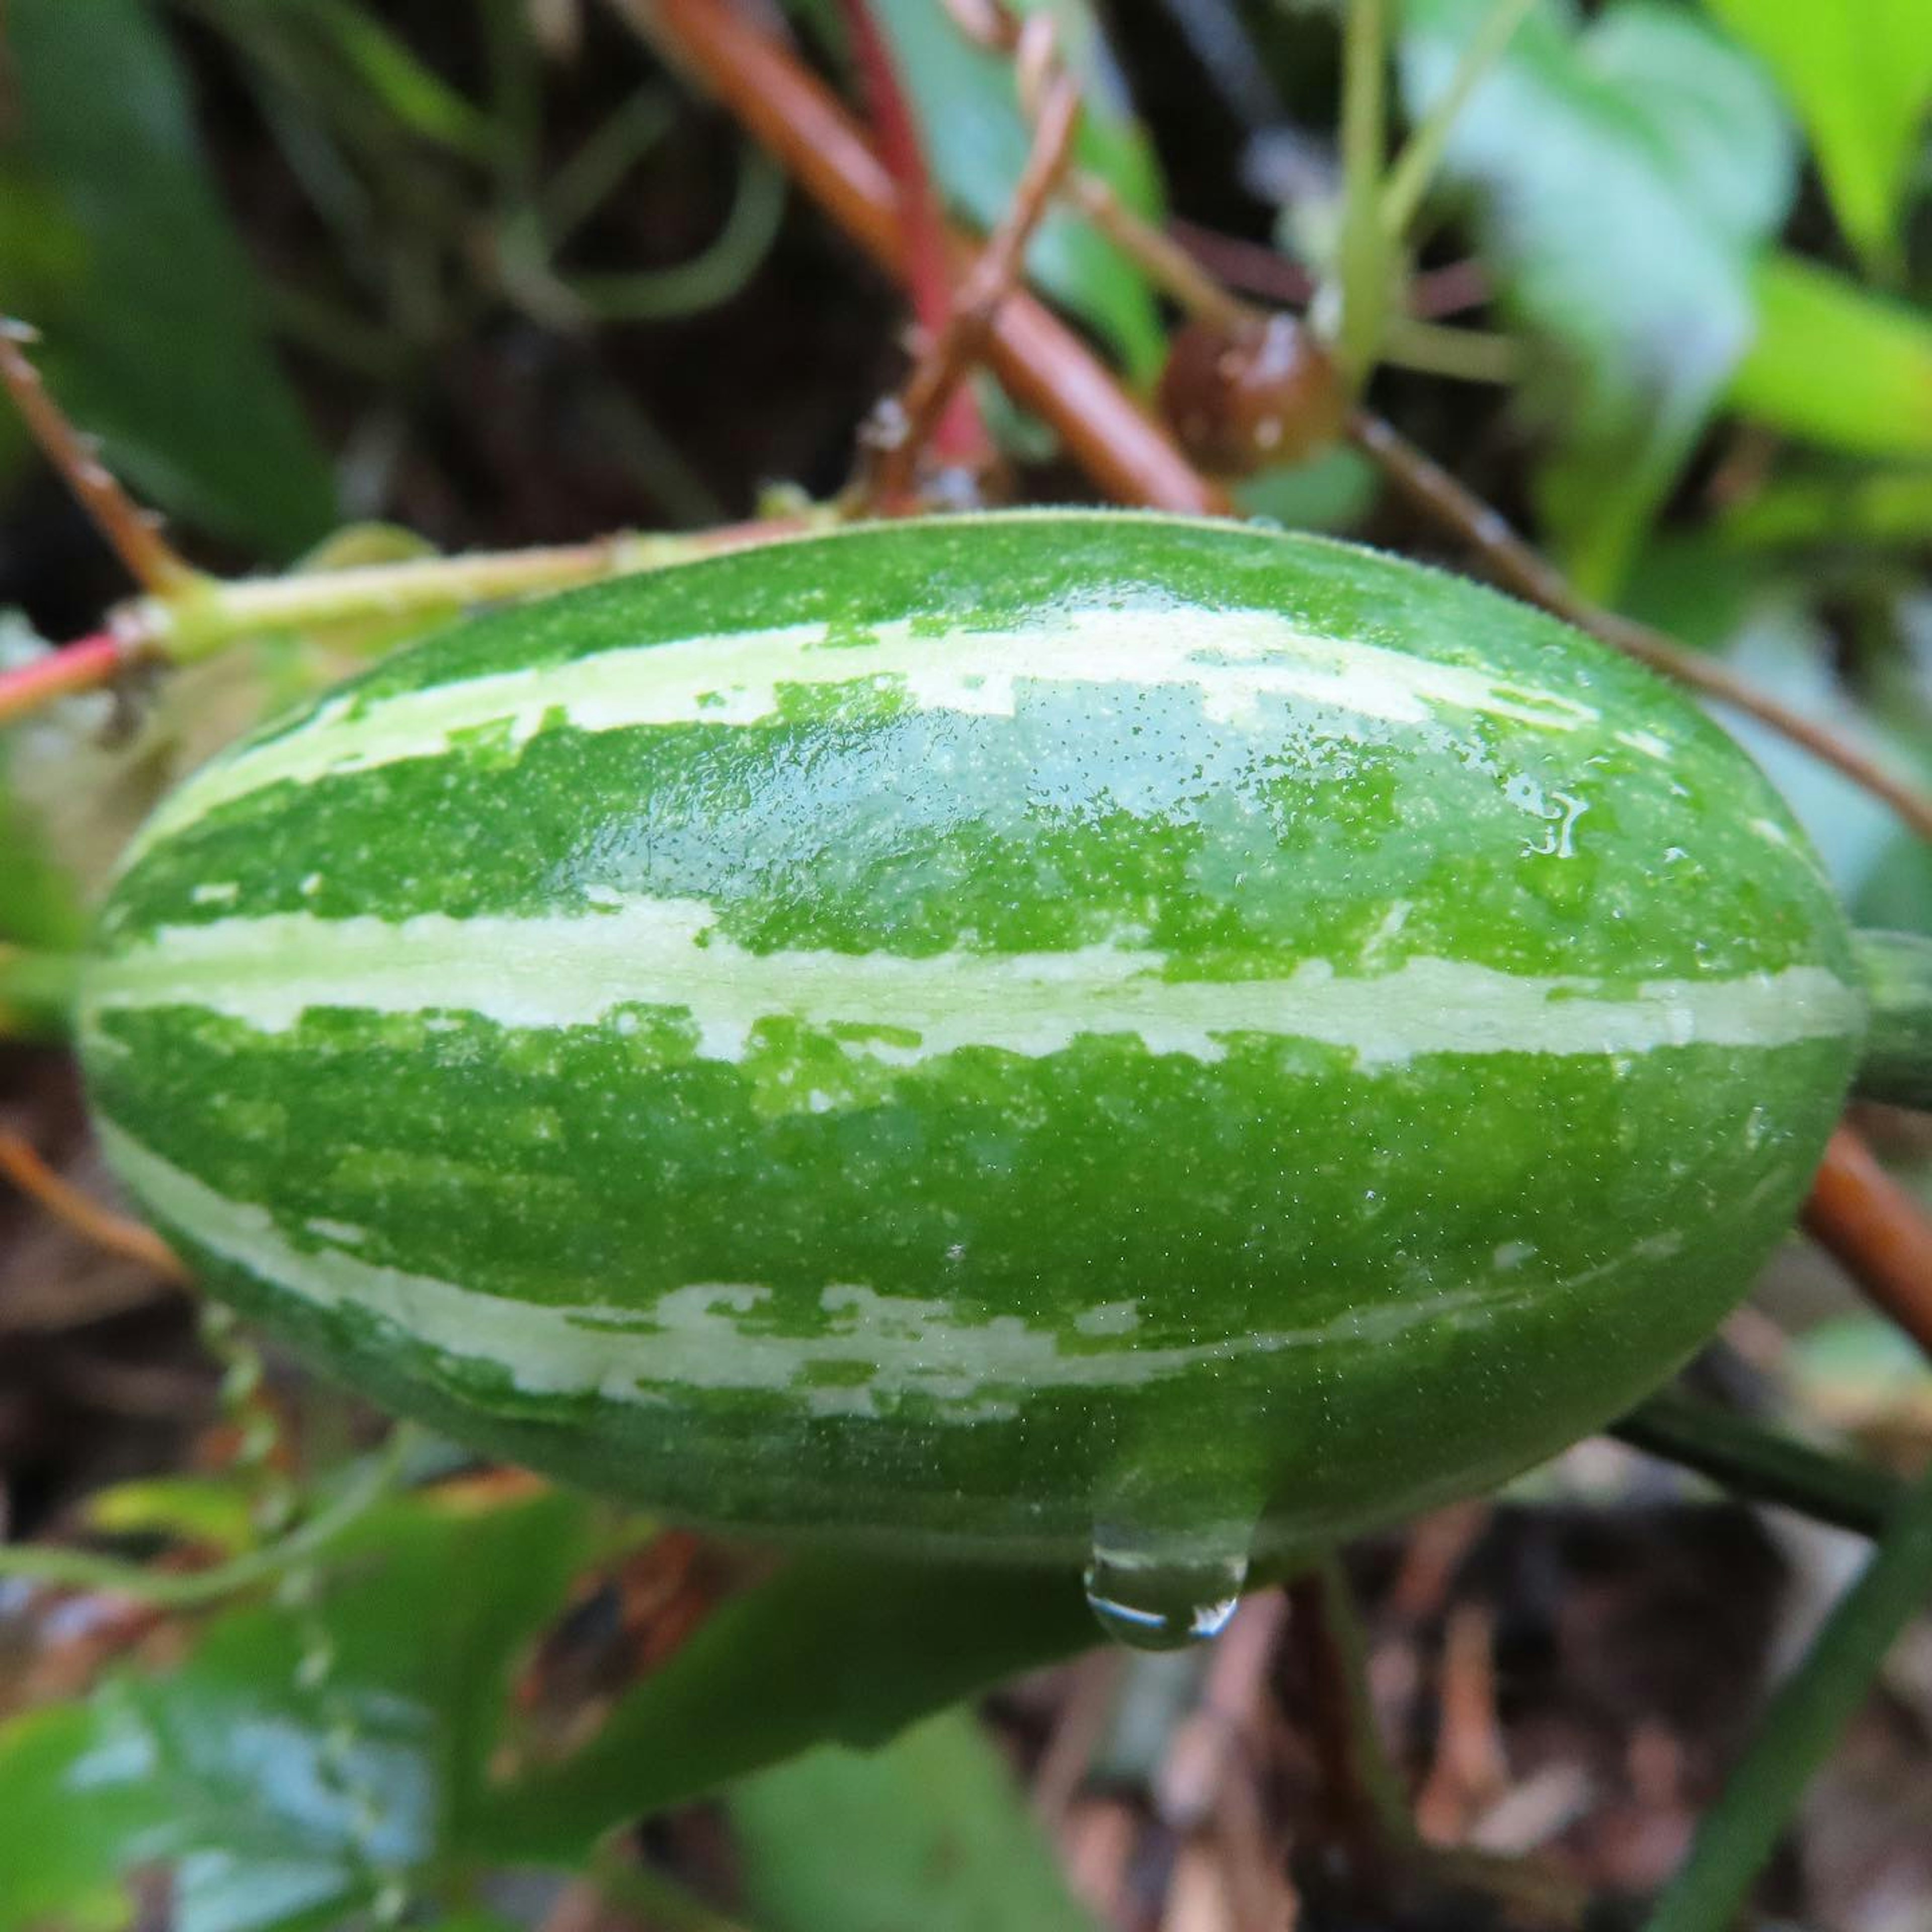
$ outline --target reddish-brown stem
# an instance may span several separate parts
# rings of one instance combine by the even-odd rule
[[[1226,234],[1178,218],[1169,220],[1167,232],[1191,258],[1226,286],[1282,306],[1303,308],[1313,298],[1315,278],[1298,264],[1264,244]]]
[[[24,351],[35,336],[26,326],[0,318],[0,377],[40,447],[137,582],[157,597],[180,593],[196,582],[197,574],[160,536],[154,518],[133,501],[99,460],[91,443],[78,432],[49,395],[40,374]]]
[[[1892,776],[1863,753],[1809,718],[1756,689],[1724,664],[1681,646],[1660,631],[1598,606],[1578,592],[1558,570],[1516,532],[1504,518],[1377,415],[1358,408],[1348,424],[1351,437],[1419,508],[1463,538],[1503,584],[1663,674],[1760,721],[1805,748],[1887,803],[1920,836],[1932,840],[1932,798]]]
[[[830,94],[780,44],[752,26],[727,0],[610,0],[628,22],[656,40],[680,68],[703,81],[864,250],[896,278],[904,274],[892,182],[855,124]],[[1102,492],[1120,500],[1182,512],[1226,514],[1230,506],[1223,493],[1196,472],[1153,419],[1127,399],[1114,377],[1076,334],[1024,290],[1003,303],[992,327],[987,359],[1016,400],[1048,422]]]
[[[1416,274],[1408,284],[1408,305],[1412,314],[1427,320],[1444,319],[1486,304],[1492,294],[1487,272],[1479,262],[1466,259]]]
[[[34,711],[59,697],[97,688],[109,682],[128,662],[121,640],[110,632],[90,635],[0,673],[0,725]]]
[[[976,260],[940,332],[930,341],[901,399],[901,421],[894,442],[884,451],[866,495],[868,500],[890,504],[913,500],[911,485],[919,454],[974,366],[982,358],[1000,305],[1012,296],[1023,270],[1025,248],[1050,204],[1058,182],[1067,164],[1082,105],[1078,88],[1062,74],[1047,86],[1028,160],[1003,220]],[[1051,32],[1044,16],[1040,26]]]
[[[1268,245],[1176,218],[1168,223],[1167,234],[1190,257],[1228,287],[1276,304],[1300,309],[1313,300],[1316,280],[1306,269]],[[1418,273],[1408,280],[1406,305],[1410,315],[1424,320],[1441,320],[1484,304],[1492,293],[1486,273],[1479,262],[1467,260]]]
[[[955,307],[944,231],[916,121],[899,79],[893,56],[866,0],[842,0],[842,15],[874,128],[879,159],[894,184],[902,239],[904,285],[923,338],[929,346],[944,332]],[[970,392],[956,388],[944,400],[929,429],[930,446],[943,461],[974,466],[982,465],[990,456],[991,442]]]
[[[1882,1168],[1861,1137],[1849,1127],[1834,1132],[1816,1178],[1803,1220],[1807,1231],[1853,1276],[1863,1291],[1929,1354],[1932,1354],[1932,1223],[1916,1198]]]
[[[159,1236],[146,1227],[110,1212],[52,1170],[26,1141],[10,1131],[0,1130],[0,1173],[58,1219],[98,1246],[146,1267],[170,1281],[184,1283],[189,1278],[186,1268]]]

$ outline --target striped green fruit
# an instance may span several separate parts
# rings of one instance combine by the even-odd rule
[[[147,825],[112,892],[82,1003],[86,1068],[109,1154],[129,1189],[214,1286],[352,1383],[484,1450],[710,1523],[932,1543],[1054,1563],[1098,1548],[1096,1591],[1129,1619],[1205,1610],[1252,1554],[1277,1555],[1490,1484],[1616,1414],[1700,1342],[1786,1228],[1846,1087],[1864,1021],[1844,924],[1802,836],[1740,751],[1672,692],[1553,621],[1471,584],[1348,547],[1228,525],[1079,512],[900,523],[721,557],[471,620],[393,659],[204,767]]]

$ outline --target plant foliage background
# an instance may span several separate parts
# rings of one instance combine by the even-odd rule
[[[614,1924],[816,1928],[1247,1924],[1299,1892],[1304,1924],[1325,1924],[1321,1696],[1292,1649],[1249,1682],[1248,1756],[1190,1808],[1184,1776],[1220,1664],[1084,1663],[1004,1692],[989,1732],[968,1700],[1090,1645],[1077,1584],[724,1549],[409,1442],[381,1469],[373,1419],[230,1337],[200,1342],[182,1297],[8,1201],[0,1218],[0,1522],[10,1538],[92,1542],[182,1586],[151,1606],[78,1570],[69,1589],[0,1580],[0,1930]],[[900,380],[903,305],[732,124],[596,0],[10,0],[0,29],[0,309],[36,324],[51,388],[200,562],[232,573],[704,525],[752,514],[767,484],[837,490],[865,410]],[[1455,318],[1502,340],[1492,382],[1385,366],[1372,399],[1604,599],[1664,626],[1918,778],[1932,778],[1932,16],[1918,0],[1617,0],[1588,8],[1537,0],[1458,114],[1400,267],[1412,288],[1461,286]],[[1490,1504],[1360,1552],[1383,1716],[1433,1836],[1545,1854],[1563,1900],[1658,1885],[1737,1749],[1748,1716],[1845,1567],[1845,1546],[1598,1444]],[[1337,10],[1313,4],[1051,2],[1089,104],[1080,155],[1131,208],[1285,289],[1324,270],[1342,220]],[[275,704],[401,638],[389,626],[239,649],[156,690],[133,723],[91,700],[0,736],[0,943],[64,948],[120,838],[169,777]],[[1875,1699],[1765,1896],[1822,1927],[1903,1927],[1932,1913],[1932,1707],[1921,1636]],[[1916,1468],[1932,1414],[1924,1366],[1797,1250],[1699,1373],[1708,1392]],[[1029,144],[1006,63],[964,46],[934,0],[875,0],[946,202],[982,229],[1007,205]],[[0,664],[93,626],[127,586],[7,411],[0,418]],[[1855,914],[1932,933],[1932,860],[1870,798],[1781,741],[1742,731],[1803,814]],[[1030,273],[1144,396],[1160,374],[1174,316],[1131,256],[1063,208],[1034,241]],[[1439,557],[1454,552],[1343,448],[1243,483],[1249,511]],[[1497,11],[1489,0],[1405,0],[1388,78],[1397,126],[1424,121]],[[0,1101],[81,1186],[98,1187],[63,1058],[16,1047],[0,1058]],[[1083,485],[1040,424],[988,403],[1027,494],[1064,497]],[[796,6],[806,55],[856,99],[837,8]],[[1494,1887],[1444,1919],[1439,1870],[1388,1924],[1496,1923]],[[1923,1192],[1932,1139],[1902,1116],[1871,1123],[1901,1173]]]

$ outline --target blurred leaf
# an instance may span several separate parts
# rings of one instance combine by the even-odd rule
[[[1911,783],[1924,780],[1928,759],[1919,724],[1903,705],[1878,704],[1851,688],[1837,674],[1835,639],[1811,610],[1810,586],[1792,580],[1774,561],[1707,532],[1658,542],[1646,549],[1626,604],[1632,614],[1720,658],[1754,686],[1825,727]],[[1838,771],[1768,727],[1721,706],[1711,706],[1714,716],[1748,752],[1784,796],[1810,838],[1842,898],[1851,904],[1864,886],[1898,832],[1891,809]]]
[[[874,14],[894,48],[899,74],[921,124],[934,176],[946,200],[988,230],[1004,214],[1028,156],[1030,137],[1019,110],[1010,62],[971,44],[934,0],[874,0]],[[1084,220],[1059,208],[1043,222],[1028,254],[1029,272],[1047,292],[1090,323],[1112,346],[1134,382],[1150,384],[1157,374],[1165,344],[1154,299],[1141,271]],[[1148,216],[1158,216],[1161,197],[1153,152],[1126,104],[1108,52],[1087,0],[1034,0],[1021,11],[1051,10],[1060,28],[1060,44],[1072,71],[1082,76],[1087,106],[1074,148],[1078,163],[1106,179],[1126,205]]]
[[[399,1498],[373,1508],[332,1546],[312,1600],[250,1604],[210,1620],[186,1661],[163,1675],[117,1676],[83,1702],[35,1712],[0,1726],[0,1931],[28,1932],[54,1918],[121,1924],[103,1906],[135,1865],[172,1866],[178,1932],[238,1932],[334,1922],[397,1886],[423,1887],[520,1864],[579,1868],[608,1828],[830,1741],[869,1744],[1015,1670],[1065,1655],[1095,1636],[1075,1580],[921,1562],[896,1566],[847,1554],[802,1560],[724,1605],[661,1667],[621,1698],[596,1738],[572,1756],[505,1777],[509,1672],[561,1606],[580,1567],[608,1546],[598,1504],[555,1491],[511,1502],[460,1486]]]
[[[1884,457],[1932,454],[1932,315],[1870,292],[1833,272],[1790,254],[1773,254],[1759,262],[1752,279],[1757,314],[1756,334],[1731,380],[1729,400],[1741,412],[1787,433],[1856,454]]]
[[[1613,596],[1631,555],[1751,335],[1748,265],[1756,243],[1781,220],[1791,190],[1791,141],[1778,104],[1754,62],[1694,16],[1645,0],[1622,0],[1576,34],[1550,4],[1531,14],[1456,123],[1444,160],[1447,178],[1474,194],[1481,248],[1510,311],[1550,357],[1531,398],[1552,432],[1554,449],[1540,480],[1540,506],[1573,572],[1592,595]],[[1409,113],[1418,118],[1448,86],[1460,52],[1488,10],[1488,0],[1408,0],[1400,66]]]
[[[1917,551],[1932,541],[1932,466],[1868,472],[1852,469],[1779,477],[1725,516],[1720,528],[1727,540],[1740,545],[1768,548],[1800,545],[1902,546]]]
[[[824,1748],[734,1786],[728,1799],[753,1918],[763,1932],[976,1932],[991,1926],[1025,1927],[1027,1932],[1091,1932],[1092,1922],[1072,1899],[1046,1840],[1020,1798],[1009,1766],[970,1714],[955,1711],[926,1720],[876,1753]]]
[[[85,931],[82,890],[77,874],[57,857],[40,816],[30,802],[31,778],[23,785],[18,762],[26,730],[0,732],[0,941],[61,952],[77,946]],[[0,670],[28,661],[50,648],[16,612],[0,610]]]
[[[488,158],[494,145],[489,118],[416,57],[405,43],[367,9],[350,0],[278,0],[284,14],[298,16],[322,46],[334,54],[410,132],[474,158]]]
[[[626,1694],[591,1743],[561,1766],[532,1772],[494,1796],[478,1815],[477,1849],[530,1862],[572,1862],[600,1834],[628,1820],[693,1798],[819,1744],[878,1746],[908,1724],[1011,1676],[1092,1646],[1099,1635],[1074,1575],[838,1553],[800,1557],[764,1585],[724,1604],[663,1667]]]
[[[0,738],[0,936],[44,947],[72,946],[84,934],[91,899],[118,861],[135,828],[170,785],[292,694],[296,652],[287,638],[231,650],[170,674],[130,736],[113,734],[115,699],[102,692],[70,698],[8,727]],[[4,637],[0,635],[0,663],[6,661]]]
[[[106,1536],[161,1536],[212,1547],[225,1556],[237,1555],[257,1540],[248,1486],[230,1478],[160,1477],[120,1484],[97,1492],[87,1499],[83,1519],[89,1529]]]
[[[1870,868],[1849,909],[1855,922],[1859,926],[1932,936],[1932,849],[1914,832],[1896,830]]]
[[[118,1926],[128,1915],[110,1910],[118,1880],[137,1864],[173,1864],[176,1932],[226,1932],[338,1921],[374,1903],[399,1876],[437,1859],[446,1840],[461,1835],[502,1728],[511,1666],[559,1602],[589,1545],[592,1505],[549,1492],[535,1498],[483,1508],[448,1494],[405,1499],[376,1510],[345,1540],[311,1610],[269,1604],[233,1611],[213,1622],[185,1664],[163,1675],[112,1679],[85,1701],[33,1712],[0,1728],[0,1929],[22,1932],[55,1919]]]
[[[1904,1449],[1903,1460],[1922,1465],[1924,1438],[1932,1429],[1932,1375],[1922,1352],[1894,1323],[1880,1315],[1859,1313],[1830,1318],[1793,1337],[1785,1370],[1802,1414],[1826,1428],[1860,1436],[1888,1438]]]
[[[1832,638],[1793,592],[1772,592],[1757,600],[1743,626],[1727,640],[1720,656],[1749,682],[1840,736],[1910,782],[1923,781],[1922,756],[1907,735],[1889,728],[1850,693],[1834,675]],[[1810,838],[1841,898],[1850,902],[1860,892],[1896,832],[1897,821],[1888,808],[1836,770],[1755,720],[1719,710],[1719,722],[1746,747],[1784,796]]]
[[[56,201],[86,250],[84,265],[50,284],[44,270],[16,284],[10,262],[0,268],[0,304],[18,304],[47,334],[46,368],[57,393],[77,420],[106,439],[110,460],[157,503],[281,557],[327,527],[333,490],[328,471],[267,347],[253,295],[251,270],[218,204],[198,146],[181,72],[144,0],[10,0],[7,46],[28,160],[40,188]]]
[[[1372,506],[1380,487],[1380,473],[1370,460],[1354,448],[1339,446],[1304,463],[1270,467],[1235,484],[1233,492],[1240,514],[1252,518],[1265,518],[1286,529],[1332,531],[1350,529],[1360,523]]]
[[[1713,10],[1769,64],[1806,128],[1841,226],[1868,262],[1887,271],[1898,266],[1897,225],[1932,94],[1932,8],[1918,0],[1708,0]]]

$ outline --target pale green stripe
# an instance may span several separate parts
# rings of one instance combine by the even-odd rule
[[[1568,698],[1387,647],[1313,634],[1277,613],[1252,610],[1216,612],[1155,608],[1078,610],[1022,629],[934,632],[930,620],[896,620],[850,634],[811,623],[664,643],[374,698],[347,690],[287,733],[205,768],[165,802],[140,836],[141,850],[208,811],[279,782],[300,782],[452,752],[457,734],[486,731],[494,745],[519,745],[542,730],[565,725],[587,732],[684,724],[753,727],[780,717],[787,690],[872,680],[917,710],[1011,717],[1028,686],[1115,683],[1197,690],[1210,719],[1240,724],[1265,698],[1288,698],[1388,724],[1420,724],[1445,710],[1502,718],[1529,728],[1567,732],[1597,721],[1593,708]]]
[[[810,1414],[870,1415],[904,1396],[924,1397],[940,1406],[939,1420],[964,1424],[1011,1412],[1015,1393],[1138,1387],[1203,1366],[1304,1348],[1382,1346],[1418,1326],[1466,1327],[1616,1273],[1630,1260],[1626,1255],[1565,1282],[1531,1283],[1513,1273],[1506,1293],[1468,1287],[1348,1312],[1318,1327],[1212,1336],[1186,1346],[1148,1346],[1133,1340],[1139,1312],[1131,1302],[1094,1309],[1060,1327],[1034,1326],[1016,1316],[967,1323],[944,1301],[832,1283],[821,1292],[816,1331],[806,1336],[772,1332],[768,1288],[748,1284],[696,1283],[667,1291],[646,1310],[546,1306],[481,1294],[453,1282],[367,1262],[338,1248],[296,1249],[262,1206],[227,1198],[107,1122],[100,1124],[104,1147],[116,1172],[152,1210],[228,1263],[320,1309],[378,1318],[445,1357],[500,1372],[524,1394],[565,1397],[592,1394],[630,1405],[662,1403],[682,1389],[788,1395]],[[818,1381],[828,1369],[864,1371],[862,1380]]]
[[[470,1014],[513,1028],[592,1026],[627,1005],[668,1008],[690,1015],[699,1058],[742,1060],[761,1022],[787,1018],[811,1027],[891,1029],[889,1036],[850,1042],[851,1052],[908,1064],[975,1046],[1042,1057],[1091,1034],[1136,1037],[1149,1051],[1216,1060],[1231,1034],[1278,1034],[1352,1051],[1366,1066],[1398,1066],[1431,1054],[1632,1054],[1690,1045],[1762,1049],[1857,1034],[1864,1024],[1861,996],[1826,968],[1809,965],[1716,980],[1655,980],[1631,988],[1584,975],[1514,975],[1462,961],[1412,956],[1390,970],[1341,972],[1327,961],[1304,961],[1286,976],[1233,980],[1181,980],[1167,955],[1123,945],[1025,954],[950,952],[927,957],[802,950],[754,954],[724,937],[701,901],[628,900],[596,914],[523,919],[423,914],[400,922],[286,914],[168,928],[91,970],[82,988],[83,1024],[118,1008],[196,1007],[270,1033],[287,1030],[310,1008]]]

